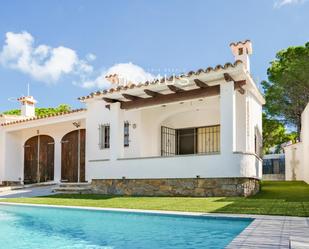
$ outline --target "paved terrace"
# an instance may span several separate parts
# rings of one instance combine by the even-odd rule
[[[255,220],[238,236],[230,243],[227,249],[251,249],[255,248],[264,249],[290,248],[290,238],[294,241],[292,241],[293,246],[291,248],[299,249],[302,248],[302,249],[309,248],[309,217],[305,218],[300,217],[278,216],[265,216],[243,215],[232,215],[235,217],[246,217],[255,218]],[[305,239],[306,243],[302,243]]]

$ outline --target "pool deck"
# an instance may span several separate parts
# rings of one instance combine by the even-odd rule
[[[295,240],[296,244],[300,241],[305,240],[309,238],[309,217],[274,216],[266,215],[252,215],[230,214],[207,213],[185,212],[167,211],[145,210],[110,208],[79,207],[75,206],[48,205],[38,204],[4,203],[0,203],[0,205],[9,205],[32,206],[46,207],[63,208],[78,209],[91,210],[112,211],[125,212],[146,213],[189,216],[202,217],[216,217],[239,218],[252,218],[255,220],[233,240],[226,248],[229,249],[251,249],[255,248],[264,249],[273,249],[275,248],[290,249],[290,239]],[[309,246],[302,244],[302,246],[294,248],[309,248]]]

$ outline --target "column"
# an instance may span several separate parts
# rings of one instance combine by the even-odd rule
[[[220,88],[220,116],[221,134],[220,138],[221,146],[221,154],[230,154],[235,151],[236,137],[236,126],[235,103],[235,99],[234,82],[230,81],[231,82],[225,82],[221,83]]]
[[[56,182],[60,182],[61,180],[61,150],[62,146],[61,141],[61,137],[58,137],[58,136],[54,138],[54,181]]]
[[[121,103],[117,102],[110,105],[111,116],[110,131],[110,159],[112,160],[116,160],[119,158],[123,158],[124,154],[124,115],[123,111],[120,107]]]

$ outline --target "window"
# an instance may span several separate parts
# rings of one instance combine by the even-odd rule
[[[213,126],[199,127],[193,128],[175,129],[167,127],[161,127],[161,155],[164,156],[180,155],[185,154],[201,154],[216,153],[220,152],[220,125]]]
[[[110,126],[109,124],[99,125],[99,148],[101,149],[105,149],[110,148]]]
[[[238,50],[238,54],[241,55],[243,54],[243,48],[239,48]]]
[[[125,147],[129,147],[129,123],[127,120],[124,124],[124,145]]]

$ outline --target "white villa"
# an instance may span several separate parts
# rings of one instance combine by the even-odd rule
[[[78,98],[87,108],[57,115],[36,117],[34,113],[35,100],[30,96],[20,98],[22,109],[22,116],[0,115],[0,179],[5,185],[47,182],[90,182],[94,192],[109,194],[138,195],[174,195],[197,196],[248,195],[257,193],[262,175],[261,145],[262,123],[262,107],[264,99],[250,73],[249,55],[253,52],[251,42],[247,40],[243,42],[231,43],[230,47],[235,58],[235,62],[190,72],[184,75],[137,84],[131,83],[122,86],[119,75],[112,75],[107,77],[112,84],[111,88]]]

